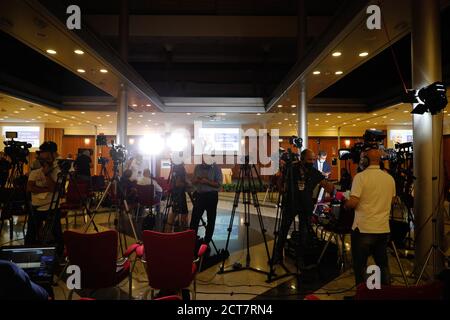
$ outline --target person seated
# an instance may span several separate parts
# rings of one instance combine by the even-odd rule
[[[91,182],[91,168],[93,167],[91,157],[90,151],[88,150],[84,150],[83,152],[79,154],[74,164],[75,170],[76,175],[77,179],[84,181]]]
[[[131,204],[135,203],[137,199],[137,195],[136,184],[135,182],[131,180],[132,174],[132,170],[128,169],[124,171],[122,176],[120,180],[120,184],[121,190],[123,193],[124,199],[125,199]]]
[[[153,185],[154,187],[154,199],[157,204],[158,202],[158,204],[155,209],[157,214],[161,213],[160,212],[160,207],[159,203],[161,200],[163,192],[162,188],[158,183],[151,175],[151,173],[149,169],[144,169],[143,172],[143,177],[139,179],[138,183],[136,184],[141,185]]]
[[[342,168],[341,171],[341,179],[339,183],[340,185],[340,191],[346,191],[351,189],[352,182],[352,178],[350,174],[346,168]]]
[[[13,263],[5,260],[0,260],[0,300],[35,300],[42,301],[50,299],[47,291],[43,288],[31,281],[26,272]]]

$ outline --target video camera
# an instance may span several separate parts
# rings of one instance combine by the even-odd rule
[[[356,143],[352,148],[348,149],[339,149],[339,160],[352,160],[354,164],[359,164],[362,151],[363,152],[372,149],[378,149],[383,150],[384,148],[383,143],[386,136],[383,131],[377,130],[367,130],[363,136],[364,142],[360,142]]]
[[[98,164],[102,165],[106,165],[108,164],[110,159],[108,158],[103,157],[99,157],[98,160]]]
[[[17,138],[17,133],[7,132],[6,137],[12,139],[8,141],[4,141],[5,148],[4,149],[5,154],[10,157],[13,163],[28,163],[27,158],[29,154],[29,150],[32,146],[30,143],[26,142],[14,141],[14,138]]]
[[[115,164],[124,163],[127,159],[127,151],[125,147],[121,145],[114,145],[114,143],[113,141],[111,147],[110,151],[110,155],[112,159]]]
[[[66,173],[69,172],[72,167],[75,160],[71,159],[59,159],[58,162],[58,166],[62,172]]]

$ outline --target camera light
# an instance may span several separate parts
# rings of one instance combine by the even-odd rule
[[[161,153],[163,151],[164,147],[164,140],[160,135],[156,134],[151,134],[149,135],[144,135],[144,137],[140,139],[139,144],[139,148],[142,153],[148,155],[157,155]]]
[[[351,142],[349,141],[351,140],[345,140],[345,145],[347,149],[349,147]]]
[[[90,143],[90,139],[89,138],[85,138],[84,141],[85,145],[89,145]]]

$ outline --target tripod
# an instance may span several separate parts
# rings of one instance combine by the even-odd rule
[[[69,172],[73,161],[63,160],[58,164],[61,170],[58,174],[51,200],[49,206],[49,216],[48,218],[52,221],[46,225],[43,234],[43,240],[45,244],[51,241],[51,237],[50,235],[56,223],[57,219],[60,218],[58,213],[61,197],[65,193],[66,183],[69,178],[69,183],[74,185],[80,199],[83,198],[78,188],[76,180],[73,176],[73,174]],[[86,202],[83,202],[83,208],[88,216],[93,220],[93,215],[90,210]],[[98,232],[98,229],[95,223],[93,223],[95,231]],[[55,166],[52,170],[56,170]]]
[[[244,212],[244,218],[246,230],[246,263],[245,267],[236,268],[229,270],[225,270],[225,261],[227,257],[226,254],[223,258],[222,264],[218,273],[221,274],[249,270],[268,275],[268,272],[257,269],[250,266],[251,257],[250,256],[250,237],[249,233],[250,223],[250,206],[252,203],[256,210],[259,223],[266,251],[268,262],[270,262],[270,255],[266,237],[266,230],[263,221],[257,194],[257,188],[253,171],[254,171],[260,187],[262,184],[261,179],[254,164],[250,165],[248,155],[245,159],[245,164],[240,165],[239,179],[238,181],[229,224],[226,245],[224,251],[229,252],[228,250],[234,219],[239,203],[241,192],[243,196]]]
[[[93,214],[90,219],[85,228],[84,232],[86,233],[91,225],[94,221],[95,215],[105,199],[108,194],[112,187],[114,185],[115,190],[114,194],[117,196],[118,192],[119,194],[118,200],[119,206],[119,211],[116,218],[114,222],[117,229],[120,224],[120,220],[122,213],[122,206],[120,205],[123,201],[123,208],[127,217],[132,230],[133,236],[136,242],[138,242],[137,234],[132,219],[129,209],[128,204],[125,198],[125,194],[121,187],[118,173],[119,165],[119,161],[114,161],[113,168],[113,176],[109,182],[99,202],[94,210]],[[126,247],[127,245],[126,236],[122,232],[123,240]],[[122,239],[119,237],[120,246],[123,253],[123,248]]]
[[[105,180],[109,182],[110,181],[110,177],[108,171],[106,167],[106,163],[104,162],[102,162],[101,165],[100,176],[102,176],[106,179]]]
[[[288,157],[286,162],[285,175],[285,189],[283,193],[279,192],[279,196],[277,210],[274,229],[274,239],[272,260],[270,258],[270,271],[268,275],[268,282],[270,283],[277,280],[294,275],[299,279],[299,268],[297,258],[296,261],[296,272],[294,273],[289,270],[282,261],[275,261],[276,251],[279,244],[279,235],[283,220],[287,214],[291,214],[295,207],[294,202],[295,195],[294,192],[295,184],[294,186],[293,172],[294,156],[290,148],[288,151]],[[275,264],[280,265],[286,273],[281,275],[277,276],[274,269]],[[293,221],[295,228],[295,218]]]
[[[13,158],[13,163],[11,167],[11,171],[8,177],[6,185],[3,190],[6,195],[2,204],[2,209],[0,215],[1,220],[0,229],[1,231],[3,228],[4,220],[9,219],[10,232],[9,236],[11,241],[13,238],[13,216],[12,214],[15,209],[25,203],[25,210],[27,207],[27,203],[25,195],[26,184],[26,180],[24,180],[23,169],[24,162]],[[23,232],[25,235],[25,229],[26,219],[23,226]]]

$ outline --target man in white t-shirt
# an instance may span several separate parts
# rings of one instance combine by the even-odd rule
[[[367,261],[369,256],[373,256],[376,264],[381,269],[381,283],[386,285],[390,284],[390,279],[388,263],[387,248],[389,242],[390,230],[389,222],[390,216],[391,204],[396,195],[395,182],[392,176],[380,169],[381,152],[376,149],[372,149],[364,153],[370,164],[368,168],[355,176],[353,181],[350,199],[344,204],[348,208],[355,209],[355,218],[352,228],[351,245],[356,285],[364,282],[367,275]]]
[[[27,192],[31,193],[33,212],[30,216],[26,238],[27,244],[39,243],[38,234],[43,222],[47,219],[50,212],[50,207],[58,176],[60,171],[57,159],[57,145],[53,142],[45,142],[40,146],[39,155],[39,160],[41,164],[40,168],[30,172],[27,185]],[[52,231],[56,243],[63,248],[62,233],[58,210],[52,213],[56,214],[54,227]],[[57,196],[55,193],[55,200]]]

